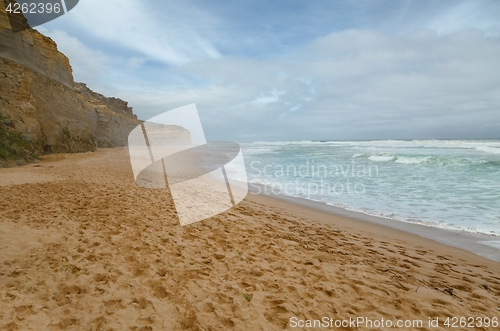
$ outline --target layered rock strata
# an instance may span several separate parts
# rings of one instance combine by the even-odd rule
[[[70,63],[67,57],[58,51],[56,43],[51,39],[30,28],[14,33],[5,10],[4,1],[0,1],[0,160],[31,159],[44,153],[75,152],[93,151],[97,148],[126,146],[129,132],[141,123],[125,101],[115,98],[106,97],[89,89],[84,83],[74,83]],[[172,136],[180,134],[182,139],[189,136],[189,132],[181,128],[172,127]],[[21,15],[17,15],[13,24],[27,26],[27,20]]]

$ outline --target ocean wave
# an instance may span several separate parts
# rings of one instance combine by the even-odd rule
[[[394,213],[387,214],[383,213],[378,213],[369,209],[351,206],[347,204],[341,203],[337,203],[327,202],[326,204],[334,207],[339,208],[350,211],[363,214],[374,217],[378,217],[388,219],[394,221],[407,223],[416,224],[428,227],[438,228],[447,230],[462,231],[473,233],[491,235],[496,236],[500,236],[500,231],[495,231],[482,229],[475,227],[460,225],[456,225],[443,222],[439,222],[426,221],[415,219],[410,218],[406,219],[399,216]]]
[[[475,148],[476,150],[492,154],[500,154],[500,147],[486,146],[476,146]]]
[[[240,145],[243,147],[263,146],[277,146],[286,145],[292,143],[289,141],[277,141],[273,142],[261,141],[256,141],[258,142],[246,143],[241,143]]]
[[[489,161],[484,160],[483,161],[476,163],[471,164],[471,168],[475,170],[475,171],[486,170],[500,167],[500,161],[496,161],[488,160]]]
[[[369,160],[377,162],[386,162],[391,161],[395,159],[395,156],[391,155],[370,155],[372,156],[368,157]]]
[[[461,158],[448,157],[424,156],[402,156],[390,154],[377,154],[369,155],[367,160],[378,162],[388,162],[392,161],[395,163],[402,165],[411,165],[426,164],[433,165],[439,167],[457,166],[460,167],[475,165],[481,166],[484,165],[495,165],[500,164],[500,161],[486,161],[482,160],[477,163],[479,161],[468,158],[460,157]],[[367,156],[367,154],[354,154],[351,158],[359,158]]]
[[[361,141],[314,141],[310,140],[294,141],[285,141],[267,142],[263,141],[250,143],[243,143],[242,146],[250,148],[257,147],[267,148],[287,146],[329,146],[350,147],[356,149],[382,149],[386,148],[393,149],[408,149],[413,150],[417,148],[446,149],[462,149],[475,150],[490,154],[500,154],[500,140],[494,140],[479,141],[469,140],[445,140],[431,139],[429,140],[383,140]]]
[[[270,148],[243,148],[243,151],[244,155],[249,155],[268,154],[275,154],[278,152]]]
[[[500,154],[500,142],[496,141],[478,141],[456,140],[428,140],[426,141],[415,141],[416,144],[421,144],[422,147],[430,148],[453,149],[474,149],[476,150],[494,154]]]
[[[496,236],[500,236],[500,232],[496,231],[480,229],[475,227],[460,225],[456,225],[443,222],[438,223],[430,221],[425,221],[413,219],[406,220],[400,220],[408,223],[416,224],[429,227],[438,228],[448,230],[462,231],[472,233],[491,235]]]
[[[408,164],[420,164],[428,162],[432,159],[431,158],[430,156],[420,157],[402,157],[398,156],[395,161],[395,163]]]
[[[249,143],[243,143],[240,145],[245,146],[274,146],[295,145],[319,145],[336,143],[337,142],[329,141],[316,141],[306,140],[303,140],[299,141],[276,141],[274,142],[260,141]]]
[[[358,175],[345,178],[346,182],[341,181],[339,176],[332,175],[330,179],[302,176],[294,177],[292,181],[299,180],[299,189],[295,189],[296,183],[287,190],[283,189],[291,178],[278,175],[253,177],[253,181],[269,187],[276,187],[274,192],[320,201],[345,209],[404,222],[415,223],[435,227],[481,233],[500,235],[499,205],[494,203],[494,197],[500,195],[500,188],[495,180],[500,170],[500,140],[422,140],[410,141],[401,141],[312,142],[308,141],[242,145],[245,156],[247,150],[255,150],[255,155],[249,156],[247,161],[259,160],[263,165],[312,165],[341,166],[357,170],[363,167],[377,167],[377,172],[369,176]],[[363,194],[355,195],[346,193],[339,195],[327,189],[338,182],[345,187],[362,184],[366,189]],[[308,183],[317,184],[308,191]]]
[[[474,161],[468,158],[438,158],[434,160],[434,164],[438,166],[439,167],[466,167],[474,164]]]

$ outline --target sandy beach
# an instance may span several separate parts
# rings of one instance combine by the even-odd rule
[[[396,329],[407,330],[498,330],[491,322],[500,317],[500,264],[461,249],[452,247],[399,230],[267,197],[250,195],[233,209],[206,220],[181,227],[167,189],[141,188],[135,184],[126,148],[116,148],[92,153],[49,155],[39,162],[22,167],[0,169],[0,330],[11,330],[334,330]],[[370,327],[365,324],[357,325],[305,327],[307,322],[325,318],[333,323],[351,319],[392,322],[412,322],[408,327]],[[429,319],[439,321],[437,326],[429,324]],[[467,326],[461,325],[461,318],[465,318]],[[444,325],[448,317],[451,325]]]

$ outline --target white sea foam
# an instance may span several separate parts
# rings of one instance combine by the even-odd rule
[[[284,187],[293,180],[293,189],[288,190],[287,194],[321,201],[341,208],[400,221],[416,223],[428,226],[472,232],[500,235],[500,204],[490,197],[500,196],[500,184],[496,179],[500,170],[500,140],[417,140],[411,141],[388,140],[384,141],[335,141],[325,142],[313,141],[242,144],[248,166],[255,160],[260,161],[259,167],[279,165],[301,167],[327,167],[329,176],[319,178],[314,176],[281,177],[274,172],[263,172],[249,171],[249,180],[253,176],[263,177],[253,179],[264,185],[272,187]],[[354,169],[354,172],[349,171],[347,176],[335,176],[337,172],[331,169]],[[355,186],[364,193],[360,195],[353,193]],[[340,188],[351,193],[335,194]],[[374,166],[370,175],[362,171]],[[267,153],[272,153],[272,158],[266,157]],[[245,151],[255,149],[254,153]],[[312,184],[310,193],[308,184]]]
[[[274,149],[270,148],[243,148],[244,154],[244,155],[263,154],[272,154],[277,152]]]
[[[500,149],[499,147],[485,146],[476,146],[475,149],[484,152],[494,154],[500,154]]]
[[[395,159],[395,163],[408,164],[421,164],[429,161],[431,157],[430,156],[422,157],[404,157],[398,156],[396,160]]]
[[[423,140],[419,141],[414,141],[416,145],[420,145],[427,148],[438,148],[469,149],[475,149],[479,151],[496,154],[500,154],[500,143],[495,141],[478,141],[456,140]]]
[[[373,161],[380,162],[385,162],[392,161],[395,157],[392,155],[371,155],[368,159]]]

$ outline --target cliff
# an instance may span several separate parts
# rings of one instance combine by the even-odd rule
[[[157,144],[174,145],[178,144],[181,145],[192,144],[190,132],[180,126],[176,125],[167,125],[159,123],[150,122],[146,122],[145,125],[149,141],[153,141]]]
[[[74,88],[79,97],[83,98],[85,101],[84,107],[88,117],[91,131],[96,143],[97,147],[102,148],[125,146],[127,142],[127,137],[131,130],[141,123],[133,113],[132,108],[128,106],[128,103],[120,99],[111,97],[109,98],[102,95],[91,90],[83,83],[75,83]]]
[[[75,152],[93,151],[98,147],[117,147],[126,145],[129,132],[141,123],[133,113],[127,102],[116,98],[109,98],[92,91],[84,84],[73,82],[72,70],[68,58],[58,51],[56,43],[49,38],[30,28],[16,33],[12,32],[11,26],[5,11],[4,1],[0,1],[0,166],[6,164],[6,160],[21,160],[28,161],[44,153]],[[17,15],[15,25],[27,25],[26,19],[21,15]]]

